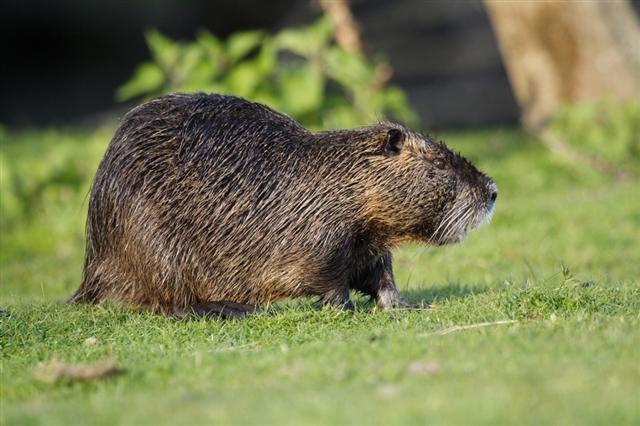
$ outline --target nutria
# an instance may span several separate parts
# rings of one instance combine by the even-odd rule
[[[372,297],[383,308],[411,306],[400,297],[393,279],[391,249],[410,240],[436,245],[460,242],[469,230],[489,220],[497,194],[496,184],[464,159],[429,137],[413,133],[401,125],[385,122],[362,128],[312,133],[290,118],[262,105],[232,96],[197,94],[175,94],[156,98],[132,110],[124,117],[99,167],[92,186],[88,211],[86,256],[82,286],[72,297],[71,302],[113,301],[167,315],[198,314],[208,316],[239,316],[278,299],[317,295],[324,304],[353,310],[348,292],[356,290]]]

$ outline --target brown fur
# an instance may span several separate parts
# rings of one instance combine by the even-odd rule
[[[390,122],[359,129],[310,133],[293,120],[262,105],[229,96],[173,94],[153,100],[131,111],[123,120],[100,165],[91,190],[87,226],[87,245],[83,284],[70,300],[77,302],[115,301],[165,314],[221,312],[219,303],[229,303],[229,311],[245,312],[257,306],[284,298],[317,295],[327,304],[352,308],[348,292],[353,289],[373,296],[381,307],[405,306],[396,289],[393,279],[390,250],[402,242],[419,241],[430,244],[447,244],[463,239],[467,229],[477,226],[491,214],[497,189],[491,180],[441,144]]]

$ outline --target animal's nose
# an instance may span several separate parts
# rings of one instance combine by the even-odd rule
[[[498,194],[498,188],[496,184],[493,182],[491,180],[488,186],[488,190],[490,202],[492,204],[494,204],[497,198]]]

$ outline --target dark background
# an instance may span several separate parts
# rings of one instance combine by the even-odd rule
[[[309,23],[319,16],[319,7],[309,0],[240,0],[224,1],[202,0],[138,0],[132,1],[66,0],[1,1],[0,10],[0,38],[4,43],[0,83],[0,123],[15,127],[38,125],[61,125],[91,123],[128,108],[114,100],[115,89],[130,78],[135,65],[149,58],[143,34],[146,29],[155,28],[172,38],[190,40],[198,29],[205,28],[222,37],[239,30],[260,28],[270,30]],[[394,70],[393,82],[403,87],[409,95],[411,103],[419,112],[424,128],[515,123],[518,113],[487,16],[480,1],[370,0],[351,0],[352,10],[361,27],[364,42],[370,54],[382,54],[389,59]],[[634,1],[637,11],[640,2]]]

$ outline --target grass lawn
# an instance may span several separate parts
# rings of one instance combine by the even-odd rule
[[[1,221],[0,256],[0,308],[11,314],[0,318],[0,424],[451,424],[640,424],[640,182],[621,184],[553,157],[532,140],[515,131],[498,129],[441,134],[442,138],[495,178],[501,190],[493,223],[471,234],[463,245],[440,248],[404,247],[395,253],[396,278],[402,292],[409,300],[434,302],[433,310],[381,312],[360,297],[353,315],[317,309],[307,300],[276,304],[271,314],[240,321],[193,320],[179,321],[109,306],[67,306],[63,302],[79,284],[83,252],[83,230],[88,184],[113,129],[109,127],[90,133],[74,130],[1,133],[0,170]],[[108,380],[83,382],[41,381],[37,376],[38,367],[51,360],[86,363],[113,357],[126,373]],[[452,327],[502,320],[516,322],[466,329]],[[95,346],[83,343],[89,336],[97,339]]]

